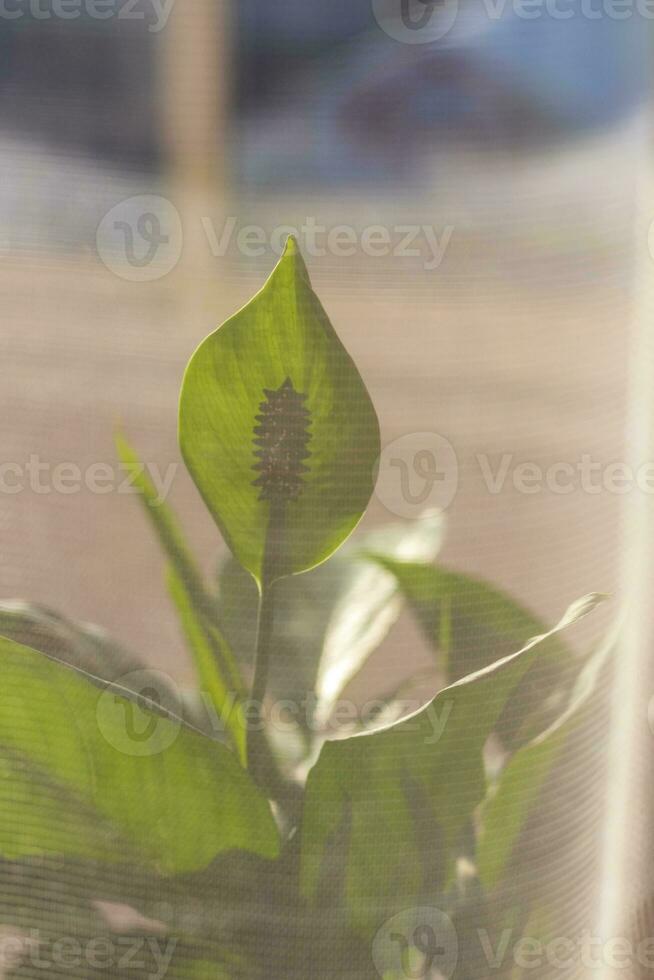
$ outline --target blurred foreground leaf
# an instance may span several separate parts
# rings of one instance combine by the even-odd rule
[[[277,853],[277,834],[269,806],[227,748],[191,729],[167,710],[116,685],[106,684],[103,691],[77,671],[6,639],[0,639],[0,668],[4,680],[0,700],[0,853],[7,858],[44,854],[127,862],[139,859],[167,872],[200,869],[222,852],[236,847],[271,857]]]
[[[532,807],[537,801],[546,780],[572,733],[582,725],[586,719],[600,680],[614,651],[618,632],[616,628],[582,667],[573,687],[569,692],[567,705],[560,717],[532,741],[517,751],[502,773],[496,786],[492,788],[482,812],[482,829],[478,846],[478,869],[483,885],[490,890],[498,884]]]
[[[105,631],[97,625],[70,620],[43,606],[16,600],[0,600],[0,635],[85,672],[89,680],[98,682],[102,688],[106,682],[118,682],[129,689],[133,678],[139,685],[133,689],[135,694],[139,694],[148,669],[137,655],[121,646]],[[171,681],[159,671],[152,669],[152,680],[159,689],[163,688],[167,707],[182,711],[183,702]]]
[[[382,554],[374,554],[373,558],[394,575],[436,655],[448,683],[474,672],[505,656],[531,639],[549,631],[546,624],[514,599],[484,580],[422,562],[408,562],[393,560]],[[559,714],[566,702],[570,671],[576,671],[576,659],[559,636],[555,635],[545,641],[538,663],[522,682],[519,693],[509,703],[495,726],[506,748],[512,749],[527,741]]]
[[[182,534],[176,518],[169,506],[159,498],[159,494],[149,477],[137,454],[123,435],[119,433],[116,437],[116,446],[119,457],[126,470],[131,474],[132,484],[138,492],[139,499],[162,547],[163,552],[174,569],[177,577],[184,585],[186,590],[205,615],[212,616],[212,603],[206,592],[200,573]]]
[[[441,691],[427,707],[392,727],[369,734],[326,743],[308,779],[302,831],[302,890],[308,898],[319,904],[325,881],[334,889],[333,870],[339,843],[347,856],[342,872],[342,901],[347,905],[354,927],[370,936],[388,914],[410,899],[414,904],[422,895],[432,895],[452,877],[452,857],[464,828],[487,791],[482,752],[484,744],[508,698],[539,655],[544,641],[586,615],[600,599],[591,595],[573,605],[553,631],[532,640],[521,651],[460,680]]]
[[[222,633],[217,619],[214,599],[206,591],[202,578],[185,542],[175,517],[168,505],[159,500],[158,492],[147,475],[136,454],[123,436],[119,435],[115,441],[122,462],[132,473],[134,486],[138,489],[141,502],[168,561],[167,585],[195,666],[201,691],[229,735],[241,761],[245,761],[245,733],[237,706],[239,700],[244,694],[243,682],[229,645]]]
[[[394,560],[383,554],[372,554],[373,558],[394,575],[432,647],[439,652],[443,669],[450,683],[507,655],[530,638],[547,632],[547,625],[509,596],[483,580],[425,563]],[[565,647],[556,636],[549,641],[552,648],[558,648],[563,656]]]

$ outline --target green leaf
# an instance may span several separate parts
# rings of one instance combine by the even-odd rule
[[[0,860],[0,919],[5,934],[10,930],[30,934],[42,943],[40,972],[27,958],[23,969],[9,975],[34,977],[45,968],[48,976],[91,978],[94,973],[82,960],[79,974],[70,961],[53,955],[53,944],[65,936],[77,941],[84,950],[91,941],[106,938],[116,953],[113,965],[105,957],[101,977],[160,977],[164,968],[166,977],[242,980],[260,975],[247,958],[239,933],[251,924],[254,908],[262,915],[270,912],[265,891],[236,894],[225,880],[226,871],[239,881],[255,862],[270,869],[270,876],[278,876],[278,863],[238,851],[229,851],[199,873],[163,878],[159,873],[131,863],[129,867],[96,862],[82,862],[68,858],[53,863],[34,858],[11,862]],[[133,973],[127,966],[127,950],[140,943],[140,954],[132,961]]]
[[[240,758],[244,759],[245,745],[245,733],[239,721],[239,712],[234,710],[233,699],[245,695],[243,681],[236,661],[219,625],[214,598],[206,591],[202,578],[185,542],[175,517],[170,508],[159,500],[158,494],[135,453],[122,435],[117,435],[116,443],[120,458],[132,475],[133,485],[139,490],[141,502],[169,562],[167,581],[170,594],[180,618],[182,629],[195,665],[201,687],[227,728]]]
[[[17,600],[0,601],[0,637],[5,637],[73,667],[81,669],[90,681],[94,681],[104,688],[106,682],[117,682],[139,694],[148,673],[152,675],[152,683],[159,691],[168,708],[178,712],[183,711],[183,700],[171,681],[161,672],[146,666],[142,659],[116,642],[107,632],[97,625],[72,621],[45,607]]]
[[[310,414],[307,467],[298,498],[285,504],[284,559],[277,565],[276,576],[302,572],[324,561],[342,544],[360,520],[373,490],[373,472],[380,449],[377,416],[357,369],[338,338],[310,284],[309,277],[295,240],[291,238],[281,259],[263,289],[251,301],[201,344],[188,365],[181,393],[180,412],[180,446],[189,471],[235,557],[261,583],[271,506],[256,487],[254,431],[267,392],[279,390],[288,378]]]
[[[318,701],[316,712],[317,721],[324,724],[347,686],[365,665],[369,657],[377,648],[399,616],[403,603],[396,578],[385,569],[367,559],[368,548],[386,556],[391,560],[407,560],[414,558],[429,561],[435,558],[443,540],[443,518],[441,512],[433,512],[409,525],[392,525],[368,534],[353,551],[349,576],[344,576],[340,593],[335,604],[325,633],[315,688]]]
[[[482,748],[508,698],[539,655],[542,642],[577,621],[596,605],[600,597],[590,596],[573,605],[553,631],[530,641],[521,651],[454,683],[440,692],[428,706],[392,727],[369,734],[326,743],[308,779],[302,830],[302,890],[309,900],[320,901],[322,882],[333,876],[329,854],[335,855],[338,838],[346,842],[347,855],[342,900],[350,911],[354,927],[369,936],[393,910],[443,886],[452,874],[452,855],[474,810],[484,798],[486,787]]]
[[[532,637],[547,632],[547,627],[543,622],[509,596],[483,580],[425,563],[395,561],[383,555],[372,555],[380,564],[395,575],[431,646],[441,653],[448,680],[453,681],[503,657]],[[564,655],[565,647],[557,637],[550,642]]]
[[[443,535],[443,520],[441,512],[428,512],[418,521],[392,524],[365,534],[355,534],[340,551],[325,563],[301,576],[290,577],[277,583],[275,590],[275,617],[268,691],[274,698],[301,704],[315,691],[318,697],[314,706],[316,719],[325,721],[335,700],[349,681],[363,666],[396,621],[403,605],[394,575],[367,559],[366,552],[372,549],[388,558],[432,560],[439,550]],[[251,665],[255,645],[258,592],[251,578],[234,559],[228,559],[219,569],[218,614],[226,635],[240,662]],[[314,717],[310,704],[298,723],[313,723]]]
[[[175,516],[167,505],[159,499],[159,495],[137,455],[123,435],[118,433],[115,440],[119,458],[131,476],[133,486],[137,489],[142,506],[172,567],[196,606],[211,620],[215,614],[213,600],[207,593],[200,573],[185,541]]]
[[[41,855],[37,860],[26,860],[16,862],[0,859],[0,921],[4,927],[12,927],[17,930],[32,927],[38,927],[44,930],[65,932],[65,924],[70,925],[71,913],[75,918],[76,928],[81,932],[91,929],[91,934],[99,934],[102,930],[102,920],[84,889],[85,884],[95,885],[93,872],[98,865],[87,865],[89,873],[87,877],[80,870],[80,865],[76,864],[71,874],[61,861],[49,864]]]
[[[532,637],[548,632],[545,623],[512,598],[486,581],[430,564],[389,560],[385,555],[373,555],[381,566],[394,574],[428,641],[437,654],[448,682],[452,682],[507,655]],[[524,680],[519,698],[514,699],[498,722],[497,730],[507,748],[511,749],[527,741],[557,716],[565,703],[568,691],[567,673],[576,660],[558,635],[547,640],[537,666]]]
[[[267,803],[227,749],[186,726],[180,719],[143,697],[137,700],[128,690],[108,683],[102,691],[77,671],[11,641],[0,638],[0,666],[3,682],[0,704],[0,839],[0,853],[9,859],[43,853],[116,861],[142,860],[168,873],[202,868],[224,851],[237,848],[275,857],[278,847],[276,828]]]
[[[549,727],[516,753],[505,768],[496,786],[492,788],[482,811],[482,829],[478,849],[478,872],[484,886],[489,890],[499,883],[525,822],[538,798],[547,777],[566,744],[571,734],[586,721],[595,691],[615,648],[617,633],[615,628],[595,654],[585,662],[570,692],[565,710]]]

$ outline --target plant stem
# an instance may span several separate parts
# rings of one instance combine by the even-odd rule
[[[281,501],[271,501],[270,513],[264,553],[257,628],[255,671],[251,697],[254,705],[255,724],[248,740],[248,767],[257,782],[262,786],[271,785],[267,770],[266,759],[269,763],[270,750],[266,739],[263,707],[267,688],[274,623],[274,583],[283,567],[284,557],[284,547],[285,503]]]
[[[259,601],[256,648],[255,672],[252,690],[252,699],[256,704],[260,715],[267,688],[274,620],[274,611],[273,590],[271,586],[263,585]]]

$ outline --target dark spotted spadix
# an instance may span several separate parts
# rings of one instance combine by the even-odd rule
[[[266,398],[260,405],[260,413],[256,417],[258,424],[254,429],[255,456],[257,460],[253,468],[260,474],[252,484],[260,489],[259,499],[280,503],[298,499],[303,487],[303,475],[309,471],[304,461],[310,456],[308,444],[311,437],[309,432],[310,412],[304,406],[307,397],[295,391],[291,381],[288,377],[278,390],[264,390]]]

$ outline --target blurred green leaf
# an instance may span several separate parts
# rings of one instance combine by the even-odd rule
[[[264,895],[235,895],[225,884],[225,867],[237,879],[252,860],[275,870],[278,863],[238,851],[228,851],[219,860],[220,871],[210,877],[207,871],[163,878],[161,874],[136,863],[113,865],[96,861],[24,859],[16,862],[0,861],[0,942],[6,938],[8,930],[38,939],[40,958],[38,967],[30,957],[9,976],[24,977],[42,975],[88,980],[99,971],[103,977],[172,976],[186,979],[197,975],[243,980],[258,976],[235,937],[234,922],[247,922],[257,901],[262,909],[267,902]],[[104,956],[95,971],[84,955],[75,963],[75,942],[85,951],[95,940],[102,940]],[[63,939],[70,956],[57,957],[56,943]],[[138,944],[140,953],[128,964],[127,950]]]
[[[266,390],[278,390],[288,378],[297,392],[306,397],[305,406],[310,411],[310,454],[300,496],[286,505],[283,562],[276,567],[276,575],[302,572],[322,562],[340,546],[360,520],[373,490],[373,470],[380,451],[377,416],[357,369],[338,338],[310,284],[308,274],[294,239],[290,238],[281,259],[263,289],[246,306],[205,339],[191,359],[183,383],[180,406],[180,445],[186,464],[204,500],[238,561],[261,583],[270,507],[256,487],[254,431]]]
[[[178,611],[181,623],[196,665],[202,696],[208,698],[219,720],[230,735],[242,765],[246,766],[247,754],[246,728],[239,706],[244,695],[241,678],[230,648],[220,632],[199,616],[183,581],[178,577],[174,567],[170,565],[168,575],[169,590]]]
[[[533,637],[548,632],[548,626],[522,605],[486,581],[426,563],[397,561],[380,554],[371,556],[395,576],[429,643],[436,652],[447,682],[452,682],[504,657]],[[558,636],[552,636],[546,643],[538,663],[522,682],[520,696],[513,699],[495,727],[506,747],[512,749],[528,740],[555,718],[565,703],[569,687],[568,671],[575,668],[575,657]]]
[[[349,930],[345,915],[338,913],[327,918],[308,906],[298,893],[298,840],[295,836],[285,844],[279,859],[272,861],[241,853],[223,854],[204,871],[198,874],[179,876],[172,882],[174,891],[167,894],[166,926],[171,935],[185,935],[190,945],[195,942],[207,961],[214,961],[222,956],[223,962],[228,963],[236,950],[247,960],[247,970],[237,974],[247,980],[276,978],[337,977],[369,977],[371,967],[369,946]],[[156,901],[146,914],[155,914]],[[307,968],[307,956],[311,956],[311,967]]]
[[[316,713],[318,723],[325,724],[335,704],[349,683],[360,671],[396,621],[402,608],[402,597],[396,578],[378,565],[367,560],[366,552],[370,549],[390,560],[405,560],[418,559],[427,562],[435,558],[443,542],[443,517],[441,512],[433,512],[409,524],[390,525],[367,534],[359,543],[353,542],[351,567],[348,576],[344,576],[340,595],[336,599],[325,633],[315,688],[318,701]]]
[[[547,632],[547,625],[509,596],[483,580],[426,563],[398,561],[381,554],[372,554],[373,558],[394,575],[432,647],[439,651],[448,682],[452,682],[506,655],[530,638]],[[556,637],[550,641],[552,648],[557,647],[564,656],[565,647]]]
[[[584,663],[569,694],[565,710],[549,727],[516,753],[505,768],[496,786],[492,787],[482,811],[482,830],[478,845],[478,871],[483,884],[489,890],[499,882],[527,818],[538,799],[546,779],[572,733],[584,723],[600,680],[615,649],[618,629],[614,629],[594,654]]]
[[[390,728],[325,744],[308,780],[302,829],[302,890],[308,898],[319,902],[323,881],[331,879],[339,837],[347,853],[341,901],[347,905],[355,928],[370,936],[387,915],[407,901],[413,901],[442,887],[451,876],[452,852],[478,804],[484,799],[486,785],[482,749],[502,710],[518,683],[540,654],[543,641],[576,622],[596,605],[600,597],[590,596],[572,605],[555,629],[529,642],[521,651],[460,680],[441,691],[427,707]]]
[[[397,619],[402,607],[402,599],[394,576],[365,557],[370,548],[388,558],[431,560],[436,557],[442,541],[443,521],[441,512],[429,512],[419,521],[393,524],[354,537],[330,560],[301,576],[290,577],[277,583],[275,590],[275,619],[268,690],[273,697],[300,703],[316,691],[315,718],[325,722],[334,701],[379,645]],[[255,645],[258,593],[252,578],[231,558],[223,563],[219,572],[218,615],[231,646],[242,663],[251,664]],[[309,704],[308,717],[302,716],[300,722],[313,721],[313,713]]]
[[[215,612],[212,599],[206,592],[202,577],[185,542],[177,521],[169,506],[160,500],[158,492],[149,478],[138,456],[122,434],[118,433],[115,440],[119,457],[126,470],[131,474],[132,484],[138,492],[139,499],[167,558],[195,604],[201,609],[204,615],[212,618]]]
[[[142,860],[169,872],[202,868],[222,852],[237,847],[270,857],[278,853],[277,831],[268,805],[228,749],[195,731],[143,694],[140,699],[118,685],[106,684],[102,691],[79,672],[7,639],[0,639],[0,665],[4,682],[0,699],[0,800],[0,854],[10,858],[46,853],[118,861]]]
[[[72,621],[43,606],[16,600],[0,601],[0,637],[5,637],[73,667],[81,669],[89,680],[104,688],[106,682],[117,682],[139,694],[148,672],[152,673],[152,681],[163,696],[167,706],[178,713],[184,711],[184,701],[170,679],[161,672],[146,666],[143,660],[117,643],[105,630],[93,624]]]
[[[207,695],[230,735],[240,758],[244,760],[245,746],[245,734],[232,701],[245,695],[243,681],[237,664],[219,625],[214,598],[207,592],[199,571],[185,543],[176,519],[170,508],[159,500],[158,493],[133,450],[123,436],[118,435],[116,442],[121,461],[133,474],[133,484],[139,491],[140,499],[169,563],[167,577],[169,592],[180,618],[180,623],[196,668],[203,694]]]

